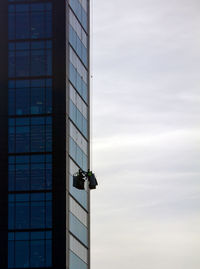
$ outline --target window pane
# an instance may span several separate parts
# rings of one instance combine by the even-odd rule
[[[44,267],[45,265],[45,259],[44,250],[45,252],[44,244],[44,240],[38,240],[34,241],[31,241],[31,253],[30,266],[33,267]]]
[[[46,240],[46,267],[48,267],[52,266],[52,241],[50,240]]]
[[[24,126],[22,127],[16,127],[16,152],[19,153],[24,152],[28,152],[29,150],[29,128],[28,126]]]
[[[32,88],[31,91],[31,113],[34,114],[41,114],[45,112],[44,109],[44,103],[45,97],[45,93],[43,88]]]
[[[84,262],[77,256],[71,251],[70,252],[70,269],[87,269],[87,264]]]
[[[40,12],[34,12],[33,14],[32,12],[31,19],[31,37],[34,38],[43,38],[45,37],[44,32],[44,13]]]
[[[25,76],[28,76],[29,74],[29,51],[17,51],[16,54],[16,76],[18,77],[23,76],[21,77]]]
[[[44,202],[32,202],[31,205],[31,228],[44,228],[45,224],[45,211]]]
[[[14,218],[15,214],[14,213],[15,207],[14,203],[9,203],[8,212],[8,225],[9,229],[13,229],[15,228],[14,225]]]
[[[16,92],[16,115],[30,114],[29,113],[29,106],[30,108],[29,101],[29,89],[23,88],[25,89],[17,89]]]
[[[45,189],[45,175],[44,164],[32,164],[31,167],[31,190],[40,190]]]
[[[45,131],[44,126],[40,125],[42,126],[32,126],[31,129],[31,151],[34,152],[43,152],[45,149]]]
[[[24,164],[22,165],[16,165],[16,191],[23,190],[23,191],[31,189],[30,188],[30,183],[29,170],[29,166],[28,164]]]
[[[16,38],[19,39],[25,39],[29,38],[29,31],[30,27],[29,24],[30,26],[29,19],[29,14],[27,13],[16,13]]]
[[[29,267],[29,245],[28,241],[16,241],[15,244],[16,249],[15,250],[15,255],[16,267],[19,268]]]
[[[29,228],[29,203],[23,202],[25,203],[16,203],[16,229],[24,229]]]
[[[8,241],[8,268],[13,268],[14,266],[14,241]]]
[[[82,242],[86,245],[87,245],[87,229],[75,216],[70,213],[70,231]]]
[[[46,227],[48,228],[52,228],[52,202],[50,201],[46,201]]]

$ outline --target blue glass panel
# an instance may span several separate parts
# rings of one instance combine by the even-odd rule
[[[33,50],[42,49],[46,48],[45,47],[45,42],[43,41],[34,41],[32,42],[31,43],[31,49]],[[44,55],[44,51],[42,50],[41,53],[43,55]]]
[[[8,11],[11,12],[15,12],[15,5],[9,5],[8,7]]]
[[[40,163],[42,164],[31,164],[31,190],[40,190],[45,189],[45,175],[44,164]]]
[[[45,151],[45,130],[44,126],[40,125],[42,126],[32,126],[31,129],[31,151],[34,152],[41,152]]]
[[[28,13],[16,13],[16,38],[19,39],[25,39],[29,38],[29,32],[30,26],[29,17]]]
[[[15,183],[14,185],[15,181],[15,165],[9,165],[9,191],[14,191],[15,185],[14,187]]]
[[[83,117],[79,110],[77,110],[77,121],[76,122],[78,127],[82,132],[83,127],[82,126]]]
[[[44,228],[45,226],[45,209],[44,205],[45,206],[44,202],[32,202],[31,205],[31,228]]]
[[[24,229],[29,228],[29,204],[25,202],[21,203],[16,203],[16,229]]]
[[[31,201],[44,201],[45,199],[45,193],[32,193],[31,196]]]
[[[73,65],[70,63],[70,67],[69,74],[70,79],[73,85],[76,87],[76,71]]]
[[[12,232],[9,232],[8,235],[8,240],[10,241],[14,240],[15,236],[16,235]]]
[[[48,152],[52,151],[52,126],[51,125],[47,125],[46,128],[46,151],[50,151]]]
[[[51,11],[52,9],[52,4],[51,3],[47,3],[46,2],[45,7],[47,11]]]
[[[48,113],[52,113],[52,88],[46,88],[46,99],[45,97],[46,101],[46,111],[44,112]]]
[[[74,121],[72,122],[76,123],[76,114],[77,110],[75,105],[73,104],[71,100],[70,101],[70,105],[69,103],[70,109],[70,118]]]
[[[52,162],[52,155],[48,154],[46,156],[46,162]]]
[[[87,136],[87,121],[83,116],[83,130],[82,128],[83,133],[85,136],[86,138]]]
[[[15,156],[11,156],[7,157],[9,158],[9,164],[14,164],[15,162]]]
[[[23,156],[16,156],[16,163],[20,164],[29,162],[29,156],[25,156],[21,155]]]
[[[46,201],[52,201],[52,193],[51,192],[47,192],[46,195]]]
[[[82,169],[83,168],[82,165],[83,164],[82,159],[83,154],[81,149],[77,146],[77,150],[76,161],[79,165]]]
[[[46,239],[52,239],[52,231],[46,231],[45,233],[46,235]]]
[[[84,260],[82,260],[76,255],[71,251],[70,252],[70,258],[69,256],[70,262],[69,262],[70,264],[69,269],[87,269],[87,264],[82,261]]]
[[[8,26],[9,40],[15,39],[15,15],[13,14],[9,14],[9,21]]]
[[[88,242],[87,237],[87,229],[74,215],[70,213],[69,216],[70,214],[70,231],[82,242],[87,246]]]
[[[29,118],[16,118],[16,125],[18,126],[22,126],[29,125],[30,121]]]
[[[30,179],[29,172],[30,174],[29,169],[29,164],[20,164],[22,165],[17,164],[16,167],[16,191],[24,190],[22,191],[29,190],[30,188]]]
[[[29,127],[27,126],[23,126],[25,127],[16,127],[16,152],[18,153],[25,152],[29,152]]]
[[[78,72],[76,70],[76,81],[77,79],[76,84],[78,90],[81,94],[82,96],[82,79]]]
[[[87,102],[88,95],[87,92],[87,86],[85,82],[83,80],[82,83],[82,95],[83,99]]]
[[[87,156],[83,153],[83,170],[86,171],[88,170],[88,160]]]
[[[39,155],[31,155],[31,162],[34,163],[38,163],[46,161],[45,160],[45,155],[41,155],[43,154]]]
[[[34,125],[44,125],[45,121],[45,118],[43,117],[33,117],[31,120],[31,124]]]
[[[69,29],[69,40],[71,44],[75,49],[76,47],[76,34],[72,27],[71,26],[70,24]]]
[[[69,152],[72,158],[76,161],[76,144],[72,138],[70,137]]]
[[[52,266],[52,241],[50,240],[46,240],[46,267],[48,267]]]
[[[15,195],[13,194],[9,194],[8,197],[8,201],[10,202],[14,202],[15,200]]]
[[[51,12],[46,12],[45,21],[45,34],[46,38],[50,38],[52,35],[52,16]]]
[[[81,57],[82,43],[80,39],[77,37],[77,44],[76,51],[80,58],[81,58]]]
[[[9,115],[14,115],[15,113],[15,90],[11,89],[9,89],[9,98],[8,96],[9,102]]]
[[[20,241],[25,240],[29,240],[29,232],[16,232],[15,235],[15,240],[22,240]]]
[[[27,4],[19,4],[17,5],[16,6],[16,12],[28,12],[29,10],[29,5]]]
[[[46,6],[42,3],[38,3],[36,4],[31,4],[31,9],[32,13],[34,11],[44,11],[45,7]]]
[[[29,101],[29,90],[25,88],[21,89],[16,90],[16,115],[30,114],[29,113],[29,106],[30,108]]]
[[[30,81],[28,80],[16,80],[16,88],[25,88],[23,87],[28,88],[30,85]]]
[[[15,128],[13,127],[9,127],[9,153],[11,153],[15,151]]]
[[[38,79],[36,80],[31,80],[31,87],[34,87],[32,88],[37,87],[45,87],[45,80],[43,79]],[[37,44],[40,42],[35,42]]]
[[[40,240],[45,238],[45,232],[43,231],[41,232],[31,232],[31,240],[35,240],[39,239]]]
[[[82,45],[82,54],[81,52],[82,56],[83,57],[81,57],[85,65],[87,66],[88,64],[87,49]]]
[[[52,117],[48,116],[44,119],[46,119],[46,124],[52,125]]]
[[[8,73],[9,71],[9,77],[14,77],[15,75],[15,53],[11,51],[9,53],[8,65],[9,63],[9,68]]]
[[[46,201],[46,227],[48,228],[52,228],[52,202],[50,201]]]
[[[34,50],[36,51],[31,51],[31,76],[42,76],[46,75],[45,68],[46,62],[44,52],[43,50]]]
[[[16,44],[16,50],[28,50],[30,46],[30,42],[19,42],[14,44]]]
[[[14,229],[15,227],[14,228],[15,213],[14,214],[15,210],[15,204],[13,203],[9,203],[8,206],[8,228],[10,229]]]
[[[15,80],[9,80],[8,83],[8,87],[9,89],[14,88],[15,88]],[[10,43],[9,44],[10,46]],[[11,44],[12,44],[12,43],[11,42]]]
[[[86,12],[82,9],[82,21],[81,19],[82,23],[82,24],[85,30],[87,31],[87,16]]]
[[[15,126],[15,119],[13,118],[9,118],[9,126]]]
[[[46,79],[46,87],[52,87],[52,79]]]
[[[45,112],[44,109],[45,92],[43,88],[32,88],[31,93],[31,113],[34,114],[41,114]]]
[[[9,241],[8,244],[8,268],[14,268],[14,241]]]
[[[46,164],[46,189],[50,189],[48,190],[52,189],[52,164]]]
[[[29,64],[30,66],[29,57],[29,51],[17,51],[16,54],[16,75],[17,77],[24,76],[28,76],[29,74]]]
[[[40,12],[35,12],[31,14],[31,37],[34,38],[43,38],[45,37],[44,32],[45,28],[44,27],[44,13]]]
[[[15,257],[16,267],[19,268],[29,267],[29,242],[27,241],[16,241],[15,244]]]
[[[47,56],[46,63],[46,75],[50,75],[48,76],[52,75],[52,51],[51,50],[47,50],[46,52]]]
[[[25,201],[29,201],[29,194],[18,194],[14,195],[16,196],[16,201],[22,201],[20,202]]]

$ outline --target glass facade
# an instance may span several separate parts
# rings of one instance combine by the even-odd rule
[[[6,259],[3,266],[0,258],[0,267],[12,269],[32,268],[89,269],[90,265],[89,214],[89,190],[86,182],[84,190],[79,190],[73,187],[73,174],[80,169],[87,171],[89,167],[89,48],[89,0],[1,0],[0,7],[6,10],[5,22],[6,36],[0,24],[0,30],[5,51],[5,56],[2,60],[6,68],[6,79],[0,75],[0,81],[5,80],[8,85],[0,90],[6,92],[0,102],[1,107],[5,100],[6,106],[3,112],[5,117],[0,117],[2,129],[6,129],[6,149],[2,143],[2,135],[0,131],[0,147],[7,159],[1,167],[5,167],[6,171],[0,172],[7,180],[2,185],[6,191],[6,213],[3,208],[4,202],[0,206],[0,218],[7,218],[4,222],[6,238],[5,253],[0,243],[0,255]],[[0,72],[2,69],[2,63],[0,63]]]
[[[73,187],[73,174],[77,172],[80,167],[83,171],[87,171],[89,167],[88,158],[89,147],[88,146],[88,119],[89,121],[88,112],[89,95],[88,76],[89,71],[88,66],[89,61],[88,54],[88,0],[69,0],[69,24],[68,28],[69,34],[69,42],[67,47],[69,58],[69,120],[69,191],[70,195],[69,200],[69,231],[70,235],[69,240],[69,269],[88,269],[88,248],[89,244],[88,237],[88,196],[87,183],[84,190],[80,191]]]
[[[48,1],[43,2],[10,0],[8,11],[8,36],[9,40],[8,47],[8,111],[9,115],[8,134],[8,148],[9,154],[8,177],[9,194],[8,211],[8,268],[27,268],[52,267],[52,37],[52,3]]]

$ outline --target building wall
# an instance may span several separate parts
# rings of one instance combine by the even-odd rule
[[[86,183],[85,191],[76,190],[72,185],[72,175],[80,168],[86,171],[89,167],[89,34],[89,2],[86,0],[69,0],[67,11],[68,14],[67,19],[67,30],[68,36],[67,53],[69,60],[69,73],[67,74],[68,82],[68,109],[69,117],[67,126],[69,126],[68,136],[69,138],[69,174],[68,195],[69,215],[68,222],[69,246],[69,269],[76,269],[78,268],[83,269],[89,268],[89,248],[90,244],[89,233],[89,194]]]
[[[0,30],[2,39],[0,45],[2,58],[5,64],[0,63],[0,95],[1,99],[0,118],[1,123],[0,138],[1,160],[0,165],[1,169],[0,174],[3,180],[1,184],[0,223],[0,254],[2,258],[0,262],[1,268],[55,268],[84,269],[89,268],[89,252],[90,246],[89,229],[89,190],[82,191],[75,189],[72,185],[72,175],[80,168],[86,171],[89,167],[89,26],[89,4],[87,0],[2,0],[0,4],[1,15],[1,23]]]
[[[8,111],[8,192],[8,268],[48,267],[52,267],[52,158],[53,154],[52,139],[52,127],[53,122],[52,118],[53,104],[52,99],[53,77],[53,67],[52,63],[53,55],[53,3],[50,1],[41,2],[21,1],[10,1],[8,3]]]

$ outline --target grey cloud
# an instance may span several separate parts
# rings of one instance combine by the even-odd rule
[[[99,187],[92,195],[92,266],[96,269],[107,268],[168,269],[198,269],[200,265],[199,251],[200,245],[199,233],[200,229],[200,184],[199,180],[200,172],[199,162],[200,156],[200,142],[199,138],[200,130],[200,99],[199,95],[200,75],[200,52],[199,48],[200,38],[200,21],[199,16],[200,2],[196,0],[143,0],[139,1],[131,0],[111,0],[107,1],[94,1],[94,27],[93,45],[94,49],[93,78],[93,145],[93,167],[99,179]]]

